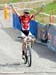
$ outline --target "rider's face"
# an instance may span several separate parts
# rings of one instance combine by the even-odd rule
[[[30,14],[25,13],[24,12],[24,16],[26,17]]]

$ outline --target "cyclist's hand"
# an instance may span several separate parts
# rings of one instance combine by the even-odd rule
[[[12,9],[13,7],[13,6],[11,2],[9,5]]]
[[[43,9],[46,5],[45,3],[42,3],[40,7],[41,8]]]

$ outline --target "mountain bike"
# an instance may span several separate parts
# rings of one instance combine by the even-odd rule
[[[25,48],[26,49],[26,53],[24,52],[24,56],[26,57],[24,59],[24,63],[27,64],[28,67],[30,67],[32,63],[32,54],[31,54],[31,50],[32,48],[31,48],[31,40],[29,36],[27,37],[27,39],[26,39],[26,47]],[[25,51],[25,50],[24,51]]]
[[[32,51],[31,43],[31,39],[35,37],[29,36],[25,36],[27,37],[19,37],[17,38],[22,38],[22,39],[26,38],[25,46],[24,53],[24,57],[23,61],[24,59],[24,64],[27,64],[28,67],[31,67],[32,61],[32,56],[31,49]],[[26,51],[26,52],[25,53],[25,51]]]

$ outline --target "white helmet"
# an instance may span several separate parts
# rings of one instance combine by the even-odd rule
[[[29,14],[30,13],[29,9],[25,8],[24,11],[24,13]]]

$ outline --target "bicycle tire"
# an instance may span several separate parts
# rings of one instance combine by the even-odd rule
[[[31,67],[32,61],[31,50],[31,48],[29,46],[27,49],[27,66],[30,67]]]
[[[24,59],[24,64],[27,64],[27,56],[28,55],[24,54],[25,58]]]

